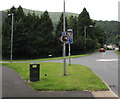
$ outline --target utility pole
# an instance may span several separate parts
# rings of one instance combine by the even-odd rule
[[[85,38],[84,36],[85,40],[85,54],[86,52],[86,38],[87,34],[86,36],[86,30],[87,26],[84,26],[84,34]]]
[[[87,47],[86,43],[87,37],[87,27],[91,27],[92,29],[93,25],[88,25],[90,26],[84,26],[84,32],[85,44],[85,52],[87,55]]]
[[[63,44],[63,58],[64,70],[64,76],[66,76],[66,45],[64,41]],[[63,9],[64,9],[63,16],[63,32],[67,32],[64,30],[66,30],[65,23],[66,25],[65,20],[65,0],[64,1],[64,3],[63,6],[64,4]]]
[[[11,37],[11,62],[12,64],[13,54],[13,30],[14,18],[14,14],[12,12],[12,24]]]
[[[10,59],[10,63],[12,63],[13,57],[13,33],[14,21],[14,13],[10,14],[8,14],[8,16],[12,16],[11,29],[11,48]]]

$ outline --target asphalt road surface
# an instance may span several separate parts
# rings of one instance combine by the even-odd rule
[[[108,51],[104,52],[99,52],[92,54],[88,56],[77,58],[75,58],[71,59],[72,63],[77,64],[81,64],[86,66],[90,68],[103,80],[116,95],[118,95],[118,68],[119,70],[118,65],[118,55],[114,53],[116,52],[113,51]],[[52,61],[46,61],[49,62],[63,62],[63,60],[54,60]],[[66,62],[68,63],[68,58]]]

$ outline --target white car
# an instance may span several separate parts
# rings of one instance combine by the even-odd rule
[[[108,50],[113,50],[114,49],[112,45],[107,45],[109,46],[106,46]]]
[[[117,47],[116,46],[115,51],[118,51],[120,49]]]

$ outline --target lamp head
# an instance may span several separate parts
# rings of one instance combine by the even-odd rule
[[[11,14],[8,14],[8,16],[11,16]]]

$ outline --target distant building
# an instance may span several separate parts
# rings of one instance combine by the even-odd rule
[[[4,21],[7,16],[7,12],[1,11],[0,12],[0,36],[2,32],[2,25]]]
[[[7,16],[7,12],[0,11],[0,60],[2,60],[2,25],[4,21]]]

